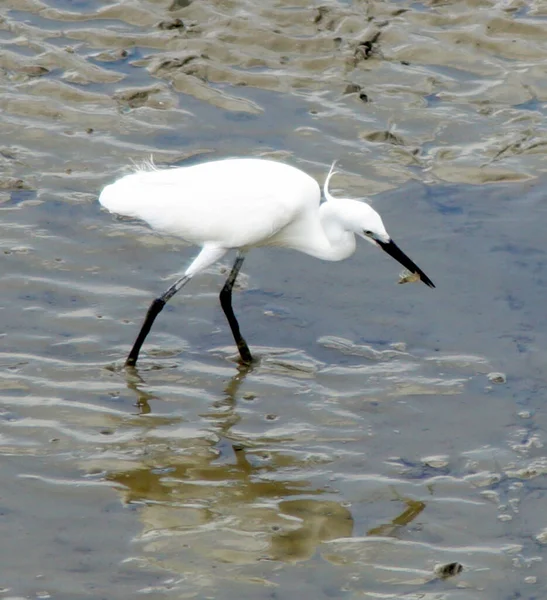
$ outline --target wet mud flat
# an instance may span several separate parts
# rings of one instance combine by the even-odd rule
[[[148,597],[329,598],[393,597],[500,598],[545,597],[545,357],[545,65],[547,50],[545,11],[540,2],[335,2],[317,5],[301,2],[80,2],[5,0],[0,9],[0,374],[0,597],[5,598],[126,598],[137,593]],[[271,157],[298,165],[322,182],[334,158],[341,170],[332,193],[371,200],[396,240],[436,282],[436,291],[415,284],[397,285],[400,268],[366,245],[345,263],[325,263],[287,251],[261,249],[251,252],[233,301],[246,338],[261,359],[253,369],[241,368],[217,298],[229,260],[192,282],[160,315],[135,372],[120,368],[151,299],[169,285],[196,254],[196,249],[100,211],[96,197],[103,186],[152,156],[160,168],[234,155]]]

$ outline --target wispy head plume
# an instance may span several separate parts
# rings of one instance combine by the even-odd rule
[[[336,199],[330,194],[329,189],[329,185],[331,177],[337,173],[339,172],[334,170],[337,161],[335,160],[334,160],[327,176],[323,187],[323,192],[325,197],[327,201],[335,201]]]

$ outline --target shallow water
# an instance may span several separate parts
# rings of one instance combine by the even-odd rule
[[[543,598],[546,594],[545,446],[545,217],[547,8],[543,2],[305,2],[77,1],[4,0],[0,9],[0,231],[2,250],[0,428],[0,598],[126,598],[139,593],[151,598],[493,598]],[[322,181],[334,157],[343,171],[333,181],[336,193],[371,198],[394,238],[437,284],[435,291],[418,284],[397,285],[399,266],[367,246],[343,263],[329,264],[288,251],[259,249],[249,255],[234,303],[245,337],[261,361],[249,371],[236,365],[232,340],[216,299],[228,264],[213,267],[174,298],[156,322],[136,371],[120,369],[151,299],[175,279],[197,250],[100,211],[96,198],[102,186],[151,154],[158,166],[232,155],[274,156],[300,166]],[[458,561],[464,571],[443,580],[434,567]]]

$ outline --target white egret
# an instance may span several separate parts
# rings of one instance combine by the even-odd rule
[[[236,261],[220,293],[220,302],[229,324],[242,361],[250,364],[252,355],[242,335],[232,308],[232,289],[248,249],[257,246],[276,246],[294,249],[324,260],[339,261],[353,255],[356,245],[356,235],[381,248],[430,287],[436,287],[420,268],[402,252],[388,234],[380,216],[370,205],[357,200],[334,198],[329,192],[329,182],[334,173],[333,165],[324,184],[325,201],[321,204],[321,189],[315,179],[295,167],[271,160],[250,158],[220,160],[171,169],[157,169],[151,165],[123,177],[104,188],[99,199],[102,206],[114,213],[143,220],[158,231],[176,236],[201,247],[201,251],[181,277],[150,305],[141,329],[126,361],[127,366],[135,366],[141,348],[156,318],[168,300],[196,275],[220,259],[231,249],[237,249]]]

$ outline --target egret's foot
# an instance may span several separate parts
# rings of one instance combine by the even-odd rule
[[[237,345],[241,360],[242,365],[252,365],[255,361],[245,341],[241,338]]]

